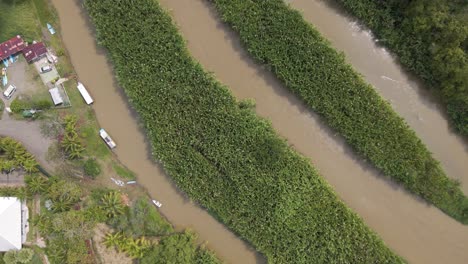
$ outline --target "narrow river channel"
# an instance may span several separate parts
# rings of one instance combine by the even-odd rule
[[[218,256],[230,263],[263,263],[264,259],[245,243],[237,237],[205,211],[187,200],[179,191],[171,180],[160,168],[151,161],[149,147],[135,115],[130,109],[124,96],[114,80],[111,66],[106,59],[106,54],[103,49],[96,46],[93,29],[82,7],[80,0],[52,0],[60,18],[62,36],[72,62],[80,81],[86,85],[95,100],[93,107],[96,113],[100,125],[108,131],[117,143],[115,153],[122,162],[130,169],[136,173],[139,183],[146,187],[150,194],[162,202],[161,212],[167,217],[170,222],[180,228],[190,227],[200,236],[200,241],[208,241],[209,247],[215,251]]]
[[[468,263],[468,228],[450,218],[437,209],[419,200],[388,181],[368,165],[360,161],[344,143],[342,139],[336,136],[312,113],[291,94],[268,72],[251,60],[242,47],[236,35],[225,27],[207,0],[161,0],[162,5],[168,9],[178,25],[192,55],[209,71],[213,72],[219,80],[228,85],[237,98],[254,98],[257,104],[256,110],[259,115],[269,119],[276,130],[294,147],[309,158],[345,202],[359,214],[370,227],[378,233],[389,246],[411,263]],[[414,84],[401,83],[401,87],[409,91],[394,100],[404,100],[398,104],[400,108],[410,103],[409,109],[414,109],[412,113],[422,115],[422,119],[429,129],[446,129],[446,122],[433,106],[416,93],[411,91]],[[361,43],[356,44],[352,41],[357,33],[349,28],[338,28],[337,34],[342,36],[343,45],[363,45],[372,46],[372,38],[362,38]],[[328,12],[330,19],[323,24],[330,31],[334,30],[335,23],[340,24],[343,18],[332,9],[323,9],[316,12]],[[397,77],[386,72],[386,64],[380,68],[380,61],[370,66],[383,81]],[[439,140],[462,145],[450,132],[439,132]],[[367,53],[361,54],[363,60],[381,56],[369,48]],[[399,74],[397,82],[409,82],[396,65],[392,70]],[[433,124],[437,118],[443,124]],[[426,131],[430,134],[437,135],[434,131]],[[427,116],[423,106],[432,117]],[[458,148],[464,156],[463,148]],[[410,95],[411,103],[407,100]],[[463,163],[456,163],[467,166]]]
[[[301,12],[306,20],[322,33],[332,44],[337,49],[344,52],[349,63],[359,72],[363,75],[367,82],[373,85],[381,95],[390,102],[393,108],[411,127],[428,147],[436,159],[440,161],[448,176],[460,180],[464,193],[468,195],[468,145],[451,130],[442,109],[432,99],[430,94],[405,72],[401,68],[384,48],[379,47],[374,41],[370,31],[362,29],[355,21],[340,13],[338,9],[330,4],[331,0],[288,0],[291,6]]]

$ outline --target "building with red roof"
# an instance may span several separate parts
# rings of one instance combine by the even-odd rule
[[[42,42],[36,42],[38,43],[34,43],[25,47],[22,51],[23,54],[28,63],[34,62],[35,61],[45,56],[47,52],[47,50],[45,46]]]
[[[22,51],[25,47],[25,43],[21,37],[22,36],[17,35],[17,36],[9,40],[2,43],[0,43],[0,60],[6,59],[10,56]]]

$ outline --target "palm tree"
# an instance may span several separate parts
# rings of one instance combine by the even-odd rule
[[[117,216],[123,214],[124,210],[124,204],[123,204],[119,193],[115,191],[112,191],[103,196],[101,200],[101,207],[105,213],[108,218],[112,218]]]
[[[127,239],[127,244],[125,250],[125,251],[129,256],[129,257],[138,259],[143,257],[146,250],[147,252],[151,246],[151,242],[144,237],[140,237],[142,238],[135,239],[131,238]]]
[[[23,169],[27,172],[29,173],[33,173],[38,171],[38,164],[34,158],[27,158],[23,161],[22,165]]]
[[[1,168],[4,173],[9,174],[15,169],[15,165],[14,161],[10,160],[1,160]]]
[[[71,159],[81,158],[82,157],[82,153],[84,149],[80,141],[79,140],[78,136],[75,131],[67,131],[64,138],[62,142],[62,146],[67,153]]]
[[[63,140],[62,141],[62,145],[63,149],[68,153],[69,158],[74,159],[80,158],[82,157],[82,153],[85,149],[83,148],[82,144],[79,139],[78,135],[76,131],[76,127],[77,117],[73,115],[69,115],[65,117],[65,135]]]
[[[52,211],[55,212],[63,212],[69,210],[73,204],[73,203],[68,200],[65,195],[65,197],[64,199],[54,200],[52,206]]]
[[[107,233],[104,238],[103,244],[108,248],[112,247],[116,247],[123,238],[123,236],[121,232],[118,232],[114,233]]]
[[[129,241],[132,239],[126,236],[127,235],[122,234],[120,238],[116,241],[116,247],[118,252],[127,252],[129,249]]]
[[[28,177],[27,176],[26,181],[28,190],[33,194],[43,193],[47,188],[47,184],[48,180],[46,178],[39,175],[32,175]]]

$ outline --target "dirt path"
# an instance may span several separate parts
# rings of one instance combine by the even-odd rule
[[[8,117],[8,115],[4,114],[0,123],[0,135],[10,137],[19,141],[25,146],[27,150],[35,156],[38,162],[48,170],[52,169],[52,167],[46,159],[46,156],[48,149],[52,142],[52,140],[44,137],[41,133],[39,123],[37,122],[33,122],[13,120]]]

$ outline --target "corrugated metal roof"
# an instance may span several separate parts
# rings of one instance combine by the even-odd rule
[[[25,47],[22,51],[24,56],[28,63],[33,61],[34,60],[43,56],[47,53],[47,50],[43,42],[39,42],[32,44]]]
[[[0,60],[6,59],[10,56],[15,54],[21,51],[25,48],[25,43],[22,38],[19,35],[9,40],[2,43],[0,43]]]

